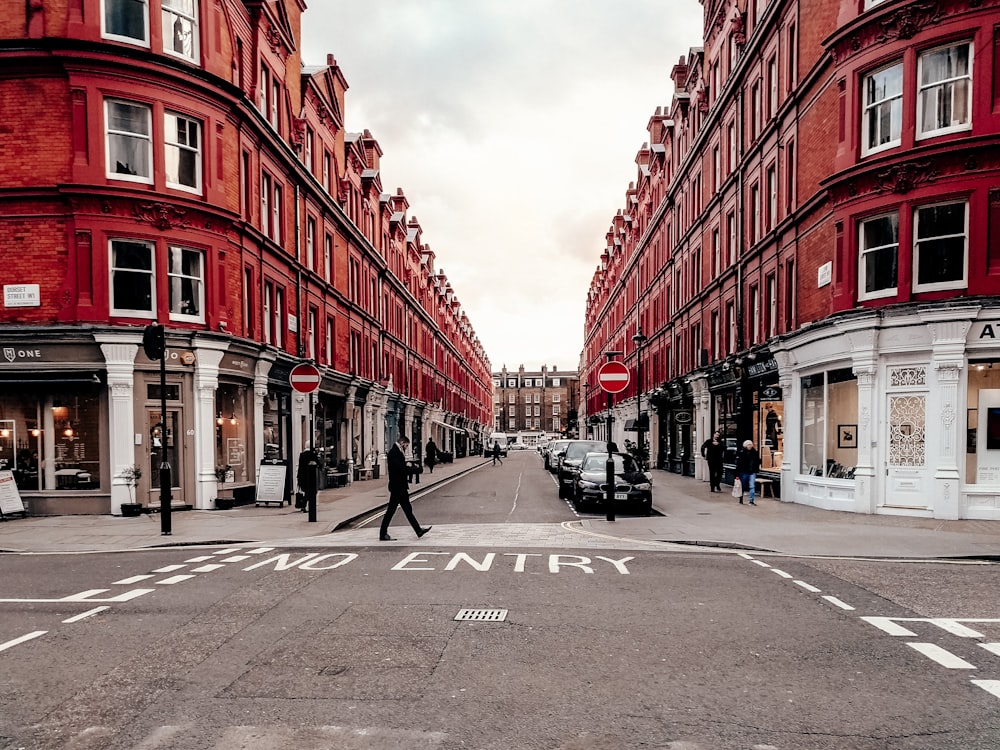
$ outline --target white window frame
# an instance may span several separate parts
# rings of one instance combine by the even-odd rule
[[[325,334],[325,359],[327,364],[331,366],[333,365],[333,351],[334,329],[334,322],[333,318],[328,316],[326,319]]]
[[[108,31],[106,22],[109,5],[113,6],[119,4],[120,0],[102,0],[100,12],[101,16],[101,32],[102,38],[113,40],[148,48],[150,47],[150,37],[149,4],[148,0],[137,0],[142,4],[143,20],[144,38],[138,38],[114,34]]]
[[[138,239],[123,237],[114,237],[109,239],[108,248],[109,283],[109,307],[111,316],[150,319],[155,319],[157,307],[156,286],[156,262],[155,243]],[[134,309],[117,307],[115,297],[115,275],[118,270],[131,275],[147,277],[149,281],[150,293],[150,307],[146,309]],[[115,264],[115,244],[118,242],[126,243],[145,247],[149,253],[149,270],[123,267],[119,270]]]
[[[178,7],[181,3],[176,0],[162,0],[162,10],[163,48],[165,53],[196,64],[200,63],[199,23],[198,12],[199,4],[198,0],[191,0],[191,12],[186,12]],[[191,27],[191,50],[190,54],[178,51],[166,43],[169,31],[179,22],[187,22]]]
[[[896,296],[898,291],[899,243],[899,217],[897,211],[892,211],[867,218],[858,222],[858,281],[857,288],[859,301],[877,299]],[[865,256],[869,253],[880,251],[893,246],[891,245],[882,245],[869,248],[865,246],[865,237],[864,230],[867,223],[896,215],[897,221],[896,256],[897,270],[897,283],[892,287],[866,293]]]
[[[512,393],[511,393],[509,394],[508,395],[508,403],[511,404],[515,404],[516,395]]]
[[[534,396],[533,400],[536,404],[540,403],[540,394],[535,393]]]
[[[153,184],[153,153],[154,147],[152,129],[152,109],[148,104],[120,99],[105,99],[105,120],[104,124],[106,160],[106,175],[108,179],[149,184]],[[120,173],[115,170],[112,163],[112,137],[128,138],[145,142],[147,150],[147,157],[145,166],[146,174],[130,174]],[[112,130],[111,125],[111,113],[113,105],[121,105],[145,110],[147,133],[120,130]]]
[[[551,380],[551,387],[560,387],[560,378],[558,377],[553,377]]]
[[[324,279],[328,282],[332,282],[332,271],[333,239],[331,234],[327,233],[324,240],[324,264],[323,268],[324,272]]]
[[[559,403],[561,400],[561,394],[552,394],[552,402],[555,403]]]
[[[276,179],[274,180],[271,207],[272,217],[271,215],[270,235],[275,243],[280,244],[282,240],[282,229],[281,225],[282,205],[282,188]]]
[[[264,286],[263,307],[262,311],[263,321],[263,333],[264,343],[268,345],[272,345],[274,340],[273,331],[273,326],[274,322],[273,315],[273,284],[265,282]]]
[[[307,217],[306,242],[306,266],[308,270],[315,270],[315,248],[316,220],[311,217]]]
[[[972,130],[972,113],[974,53],[974,44],[970,41],[954,43],[924,51],[918,56],[916,87],[917,110],[916,115],[916,139],[921,140],[951,133]],[[965,80],[967,87],[965,122],[946,126],[926,131],[921,130],[923,119],[923,91],[935,88],[942,88],[948,84],[952,84]],[[968,47],[968,70],[966,74],[923,86],[921,83],[924,59],[929,55],[946,49],[964,47]]]
[[[913,291],[918,292],[924,292],[967,288],[968,282],[969,258],[969,229],[970,213],[968,201],[944,201],[918,206],[913,209],[913,220],[912,241]],[[963,273],[962,278],[958,280],[918,285],[920,256],[919,245],[921,241],[928,241],[959,237],[963,237]],[[919,239],[919,215],[922,210],[945,205],[964,205],[964,230],[962,235],[942,235]]]
[[[862,157],[899,147],[901,143],[902,126],[903,76],[903,64],[900,60],[892,64],[884,66],[863,76],[862,81],[862,116],[861,131]],[[900,70],[899,78],[901,83],[899,92],[878,100],[868,101],[869,83],[874,77],[896,68]],[[883,143],[873,145],[869,140],[869,124],[872,118],[878,119],[883,108],[888,106],[890,110],[890,128],[895,124],[895,137]],[[898,113],[898,120],[893,124],[892,115],[894,104]]]
[[[186,151],[194,154],[195,164],[195,185],[187,185],[183,183],[166,179],[166,186],[195,194],[201,194],[203,181],[202,152],[201,145],[204,141],[202,124],[200,121],[172,111],[166,111],[164,115],[164,159],[165,171],[170,172],[168,167],[170,160],[168,156],[172,148],[178,152]],[[196,143],[193,147],[190,143],[181,143],[179,136],[176,142],[169,140],[171,133],[180,133],[179,122],[187,123],[188,130],[187,140],[190,140],[190,128],[194,127]]]
[[[260,70],[260,75],[258,97],[258,111],[267,119],[269,110],[269,102],[268,98],[270,93],[270,73],[269,69],[266,65],[262,64]]]
[[[170,308],[170,320],[188,322],[204,322],[205,318],[205,254],[202,250],[171,244],[168,248],[167,263],[168,285],[168,304]],[[196,284],[196,300],[198,312],[193,314],[174,311],[174,290],[176,285],[186,281]],[[174,264],[178,253],[182,257],[186,254],[192,254],[198,256],[198,274],[184,273],[179,269],[174,271]]]

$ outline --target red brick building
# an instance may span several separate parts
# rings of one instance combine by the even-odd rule
[[[614,403],[620,424],[637,410],[637,394],[656,411],[651,423],[653,460],[664,469],[707,478],[698,447],[717,428],[729,442],[729,477],[736,445],[749,437],[762,449],[762,477],[786,500],[857,512],[1000,519],[1000,381],[993,378],[1000,307],[1000,158],[996,3],[844,0],[839,4],[811,0],[705,2],[705,39],[673,68],[674,100],[651,117],[648,141],[637,154],[638,174],[612,224],[588,297],[583,378],[589,415],[606,409],[594,375],[609,350],[621,351],[633,368],[641,352],[644,379]],[[632,342],[641,324],[642,348]]]
[[[492,387],[489,361],[401,190],[383,192],[379,145],[372,135],[344,132],[345,76],[330,55],[323,66],[303,66],[300,49],[304,4],[297,2],[58,0],[10,8],[0,21],[0,98],[5,134],[0,141],[0,238],[4,303],[0,313],[0,465],[13,470],[21,493],[33,513],[113,513],[133,495],[156,498],[160,457],[172,463],[174,504],[210,509],[217,495],[252,493],[261,459],[293,459],[311,443],[323,456],[331,478],[375,475],[388,445],[404,430],[418,447],[429,436],[462,455],[491,427]],[[167,327],[166,431],[164,435],[158,362],[146,359],[141,346],[143,327],[157,320]],[[311,359],[324,374],[314,405],[289,387],[290,368]],[[122,474],[134,463],[144,471],[138,487],[130,489]]]

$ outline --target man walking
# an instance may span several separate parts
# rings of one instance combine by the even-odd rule
[[[496,466],[498,460],[502,466],[501,452],[499,443],[495,442],[492,450],[493,466]]]
[[[384,541],[393,541],[388,532],[389,525],[397,507],[401,507],[407,519],[419,539],[426,534],[432,527],[421,528],[415,517],[409,500],[408,481],[408,469],[405,455],[411,443],[406,435],[400,434],[396,442],[387,454],[387,459],[389,502],[381,523],[379,540]]]

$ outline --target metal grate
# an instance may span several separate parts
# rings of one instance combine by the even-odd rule
[[[504,609],[463,609],[458,612],[454,619],[458,621],[502,622],[506,620],[508,610]]]

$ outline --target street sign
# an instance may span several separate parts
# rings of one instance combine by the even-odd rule
[[[316,391],[319,387],[322,375],[314,365],[307,363],[302,363],[294,367],[290,372],[289,378],[292,388],[299,393],[310,394]]]
[[[598,372],[598,382],[602,389],[608,393],[615,394],[624,391],[628,386],[630,382],[630,371],[622,362],[616,361],[608,361],[601,366]]]

